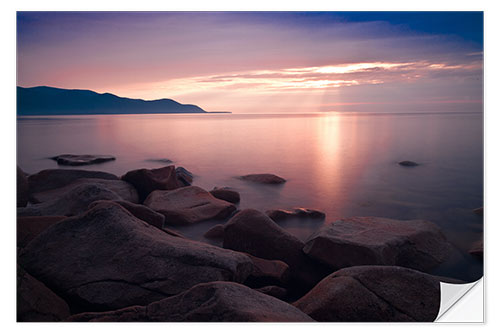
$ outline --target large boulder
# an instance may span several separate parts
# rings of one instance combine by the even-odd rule
[[[250,174],[242,176],[238,178],[247,181],[259,183],[264,184],[281,184],[286,182],[286,179],[284,179],[280,177],[273,174]]]
[[[175,166],[172,165],[156,169],[139,169],[130,171],[121,177],[121,179],[130,183],[137,189],[141,202],[152,192],[156,190],[172,190],[181,187],[177,179]]]
[[[52,322],[64,320],[71,315],[69,308],[65,301],[63,300],[42,283],[34,278],[25,271],[22,267],[18,266],[17,269],[17,322]]]
[[[66,218],[66,216],[30,216],[26,217],[17,217],[17,247],[24,247],[33,239],[46,229],[54,224],[58,223]]]
[[[207,220],[221,220],[227,218],[236,210],[235,206],[223,200],[218,199],[214,197],[208,192],[196,186],[189,186],[169,191],[155,191],[150,194],[144,202],[145,205],[165,216],[165,224],[170,225],[188,225]]]
[[[110,201],[108,202],[113,202],[118,204],[124,208],[137,218],[148,223],[149,224],[154,226],[162,230],[165,218],[162,214],[158,213],[151,209],[146,206],[132,203],[128,201],[118,200],[120,201]],[[109,201],[104,200],[94,201],[94,202],[90,204],[88,208],[91,209],[97,205]]]
[[[430,275],[406,268],[394,266],[358,266],[340,270],[326,277],[307,294],[293,304],[317,321],[352,321],[356,322],[401,321],[434,321],[438,314],[440,305],[440,285],[438,279]]]
[[[273,221],[277,222],[291,218],[302,218],[323,219],[326,217],[325,213],[318,210],[311,209],[305,208],[295,208],[288,210],[282,209],[270,210],[266,211],[266,215],[268,215]]]
[[[302,251],[304,243],[289,233],[278,225],[266,215],[256,210],[250,209],[245,209],[233,216],[226,224],[224,230],[224,234],[223,247],[241,252],[245,252],[257,257],[272,260],[281,260],[290,266],[290,278],[306,289],[315,285],[322,277],[317,267]]]
[[[135,306],[114,311],[99,313],[83,313],[70,317],[68,321],[95,321],[118,322],[134,322],[138,321],[145,322],[149,321],[162,322],[308,322],[313,320],[293,306],[278,299],[233,282],[212,282],[197,285],[181,294],[158,301],[145,306]]]
[[[144,305],[184,291],[199,283],[215,281],[228,281],[243,282],[252,271],[253,265],[250,259],[243,254],[202,243],[172,236],[136,218],[117,203],[101,203],[80,216],[69,218],[51,227],[30,242],[20,253],[18,261],[27,271],[80,309],[97,311],[116,309],[133,305]]]
[[[82,155],[66,154],[55,156],[51,158],[56,161],[59,165],[78,166],[84,165],[97,164],[115,160],[116,158],[110,155],[92,155],[86,154]]]
[[[69,184],[80,178],[92,178],[99,179],[118,180],[117,176],[109,173],[98,171],[79,170],[67,169],[47,169],[31,175],[28,178],[30,193],[34,193],[46,191],[64,186]]]
[[[210,194],[219,199],[227,201],[234,204],[238,203],[240,201],[240,197],[239,193],[229,188],[224,187],[222,188],[215,187],[214,189],[210,191]]]
[[[76,187],[87,184],[96,184],[105,188],[115,193],[124,200],[136,203],[139,201],[138,194],[135,188],[130,184],[121,180],[115,180],[91,178],[80,178],[64,186],[49,190],[33,193],[31,195],[32,202],[37,203],[41,203],[54,200],[64,196],[75,189]]]
[[[77,186],[61,196],[52,200],[22,208],[18,208],[17,211],[18,216],[49,216],[53,215],[72,216],[77,215],[86,211],[90,203],[99,200],[121,200],[122,198],[116,193],[97,183],[92,183],[88,184],[82,184]]]
[[[428,271],[443,262],[450,253],[451,247],[438,227],[433,223],[422,220],[400,220],[372,217],[354,217],[339,220],[323,226],[308,239],[303,250],[310,257],[334,269],[360,265],[394,265],[407,267],[423,271]]]
[[[29,186],[27,176],[18,166],[17,168],[17,207],[25,207],[27,204],[29,200]]]

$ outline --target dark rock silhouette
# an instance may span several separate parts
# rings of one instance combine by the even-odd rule
[[[211,228],[206,232],[205,232],[203,236],[206,238],[211,239],[223,239],[224,235],[224,225],[221,224],[217,224]]]
[[[96,313],[83,313],[70,317],[68,321],[96,321],[119,322],[137,321],[186,322],[294,322],[313,321],[311,318],[293,306],[274,297],[269,296],[240,284],[229,282],[213,282],[199,284],[181,294],[158,301],[145,306],[134,306],[114,311]]]
[[[317,321],[332,321],[361,322],[372,321],[376,322],[385,321],[416,321],[425,322],[434,321],[439,313],[440,301],[440,286],[439,281],[436,277],[410,269],[394,266],[357,266],[340,270],[326,277],[303,297],[293,304]]]
[[[209,192],[215,197],[219,199],[227,201],[234,204],[238,203],[240,201],[240,197],[239,193],[235,191],[225,187],[222,188],[216,187],[214,189]]]
[[[100,94],[89,90],[64,89],[42,86],[29,88],[17,87],[17,115],[71,115],[94,114],[140,114],[163,113],[203,113],[207,112],[195,105],[182,104],[170,99],[162,99],[149,101],[119,97],[109,93]]]
[[[287,290],[284,288],[277,286],[264,286],[266,287],[256,288],[255,290],[265,294],[276,298],[281,300],[285,300],[287,296]]]
[[[286,182],[286,180],[280,177],[273,174],[248,174],[250,175],[246,175],[238,177],[238,178],[243,180],[248,181],[265,184],[281,184]]]
[[[326,215],[323,212],[316,210],[304,208],[294,208],[290,210],[279,209],[275,210],[270,210],[266,211],[266,215],[276,222],[284,220],[288,218],[297,217],[301,218],[305,218],[324,219]]]
[[[177,178],[175,166],[171,165],[165,167],[154,169],[139,169],[130,171],[121,177],[121,179],[130,183],[137,189],[139,196],[141,202],[145,200],[152,191],[159,190],[172,190],[181,187]]]
[[[450,253],[451,246],[435,224],[425,220],[400,220],[372,217],[354,217],[339,220],[323,226],[308,239],[303,250],[308,256],[335,269],[360,265],[394,265],[403,266],[423,271],[428,271],[444,261]]]
[[[402,161],[398,163],[399,165],[407,167],[414,167],[419,165],[418,163],[411,161]]]
[[[68,217],[65,216],[29,216],[25,217],[17,217],[17,246],[23,248],[33,239],[46,229],[52,225],[57,223]]]
[[[92,178],[112,180],[118,180],[119,178],[115,175],[109,173],[98,171],[77,170],[69,169],[47,169],[31,175],[28,178],[30,193],[35,193],[49,190],[61,187],[69,184],[80,178]]]
[[[94,164],[98,164],[106,162],[115,160],[116,158],[110,155],[82,155],[66,154],[55,156],[50,159],[57,161],[56,162],[60,165],[77,166]]]

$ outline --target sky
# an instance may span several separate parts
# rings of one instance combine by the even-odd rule
[[[17,12],[17,84],[24,87],[45,86],[73,89],[89,89],[100,93],[109,92],[119,96],[149,100],[170,97],[181,103],[195,104],[208,111],[230,111],[236,113],[327,112],[482,112],[483,103],[483,12]]]

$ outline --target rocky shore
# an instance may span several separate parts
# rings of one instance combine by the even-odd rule
[[[17,263],[17,321],[254,321],[289,322],[328,321],[433,321],[438,314],[440,301],[439,281],[445,279],[428,273],[447,259],[451,246],[435,223],[419,220],[404,221],[375,217],[356,217],[327,222],[303,243],[276,223],[291,218],[325,218],[325,214],[317,210],[299,207],[278,207],[265,213],[252,209],[239,210],[240,195],[234,189],[219,187],[209,191],[193,185],[193,175],[186,169],[170,165],[162,168],[132,170],[120,177],[106,172],[65,169],[51,169],[28,175],[17,168]],[[205,237],[222,240],[222,247],[188,239],[174,229],[178,226],[188,227],[204,221],[221,221],[214,227],[206,229]],[[238,177],[243,181],[259,182],[266,186],[285,186],[286,179],[270,174],[256,174]]]

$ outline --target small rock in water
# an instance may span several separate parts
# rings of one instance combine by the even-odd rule
[[[238,177],[243,180],[259,183],[266,184],[281,184],[286,182],[286,180],[276,175],[272,174],[251,174]]]
[[[174,162],[169,159],[165,158],[161,158],[157,159],[148,159],[144,161],[151,162],[157,162],[159,163],[170,164]]]
[[[240,201],[240,197],[239,193],[226,187],[218,188],[220,187],[215,187],[214,189],[209,192],[215,197],[219,199],[227,201],[231,203],[237,203]]]
[[[116,158],[110,155],[82,155],[64,154],[60,155],[50,158],[56,161],[59,165],[78,166],[82,165],[86,165],[102,163],[115,160]]]
[[[414,167],[419,165],[418,163],[411,161],[410,161],[404,160],[406,161],[402,161],[398,163],[399,165],[407,167]]]
[[[266,211],[266,215],[276,222],[289,218],[294,217],[305,218],[324,219],[326,215],[323,212],[316,210],[304,208],[294,208],[290,210],[279,209],[277,210],[270,210]]]

